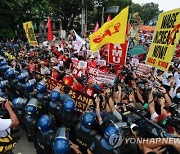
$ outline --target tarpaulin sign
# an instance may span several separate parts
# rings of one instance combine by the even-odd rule
[[[87,67],[87,62],[83,61],[79,61],[78,66],[77,67],[81,69],[85,69],[86,71]]]
[[[23,27],[25,31],[28,41],[31,47],[32,46],[37,46],[38,45],[34,31],[33,26],[31,21],[23,23]]]
[[[149,51],[146,60],[146,64],[148,64],[164,71],[167,71],[170,65],[177,42],[179,40],[180,36],[180,8],[166,12],[160,14],[154,35],[154,37]]]
[[[108,59],[108,63],[116,65],[124,65],[126,59],[127,51],[127,47],[128,43],[127,41],[123,44],[110,44],[109,46]]]
[[[139,75],[144,76],[149,74],[152,67],[148,65],[140,63],[135,63],[136,69],[136,74]]]
[[[84,93],[77,91],[71,89],[69,95],[70,93],[71,98],[74,99],[75,103],[76,103],[76,107],[75,110],[81,113],[83,113],[86,109],[88,105],[92,105],[93,104],[93,100],[92,97],[91,97]],[[55,87],[59,87],[60,91],[61,92],[63,93],[64,86],[65,86],[63,82],[58,81],[49,77],[47,77],[37,72],[36,72],[35,76],[37,81],[41,80],[42,79],[46,78],[47,88],[49,91],[50,93],[53,89],[54,90]]]
[[[93,79],[95,81],[99,84],[102,83],[112,84],[113,86],[114,82],[116,75],[112,74],[109,74],[101,71],[101,70],[91,67],[89,67],[89,74]]]
[[[106,66],[106,60],[99,60],[98,63],[99,66]]]

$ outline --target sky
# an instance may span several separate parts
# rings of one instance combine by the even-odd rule
[[[159,5],[159,9],[161,10],[168,11],[173,9],[180,8],[180,0],[131,0],[135,3],[139,3],[140,4],[153,2],[154,3],[158,3]]]

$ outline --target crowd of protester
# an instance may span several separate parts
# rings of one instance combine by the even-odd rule
[[[168,118],[166,117],[173,117],[180,106],[180,60],[175,55],[167,72],[152,67],[148,74],[144,75],[140,75],[136,74],[136,69],[131,60],[135,58],[130,55],[127,56],[126,63],[122,69],[116,65],[108,64],[108,52],[104,47],[99,50],[98,54],[89,53],[89,45],[87,41],[85,45],[84,44],[79,52],[74,49],[74,37],[72,36],[66,40],[64,39],[50,43],[45,41],[38,47],[31,47],[20,39],[14,39],[10,40],[6,39],[1,39],[0,44],[0,53],[5,56],[8,63],[16,72],[21,72],[28,71],[31,77],[34,78],[36,71],[46,76],[49,76],[54,79],[59,81],[63,81],[68,87],[86,94],[86,89],[91,87],[94,95],[92,97],[95,104],[87,108],[87,110],[93,110],[96,114],[96,126],[92,127],[102,136],[110,123],[114,123],[126,121],[123,117],[124,113],[130,110],[134,112],[140,111],[141,112],[145,111],[147,118],[152,122],[163,128],[170,137],[179,137],[180,130],[178,125],[179,119],[174,124],[170,123],[164,123]],[[73,74],[73,60],[82,60],[87,62],[87,65],[92,67],[97,68],[103,72],[116,75],[114,82],[114,84],[104,83],[98,83],[89,76],[89,69],[81,69],[82,73],[79,75]],[[139,31],[138,38],[136,34],[130,34],[129,39],[133,46],[138,44],[145,46],[148,51],[152,38],[152,33],[148,33],[143,31]],[[152,144],[147,144],[139,145],[139,149],[146,153],[151,152],[158,153],[158,148],[164,146],[160,143],[155,146]],[[98,146],[96,142],[92,142],[84,149],[89,153],[97,152]],[[146,54],[136,57],[140,63],[144,63],[146,56]],[[126,153],[128,153],[128,148],[135,152],[137,147],[128,146],[130,147],[125,147]],[[100,60],[106,60],[106,66],[102,66],[97,62]],[[179,145],[172,143],[173,147],[180,151]],[[134,134],[136,137],[140,134]],[[178,114],[176,118],[180,118]],[[173,109],[172,105],[175,105]]]

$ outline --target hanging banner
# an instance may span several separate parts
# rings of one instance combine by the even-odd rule
[[[166,12],[161,13],[159,16],[158,22],[156,26],[156,31],[155,31],[153,40],[149,51],[146,60],[146,64],[148,64],[164,71],[167,71],[170,65],[175,49],[178,39],[179,41],[180,35],[180,8]]]
[[[38,45],[34,31],[33,26],[31,21],[23,23],[23,27],[25,31],[26,35],[27,38],[30,45],[31,46],[38,46]]]
[[[125,62],[127,53],[127,49],[128,43],[127,41],[123,44],[117,44],[113,45],[115,44],[110,44],[109,46],[108,59],[108,63],[115,65],[119,65],[123,66]]]

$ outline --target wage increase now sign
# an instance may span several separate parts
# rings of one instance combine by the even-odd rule
[[[179,40],[180,36],[180,8],[174,10],[162,13],[159,16],[158,22],[156,26],[156,30],[154,34],[154,36],[148,55],[147,54],[146,64],[148,64],[155,67],[165,71],[168,70],[171,61],[173,57],[173,53],[174,53],[177,42]]]
[[[37,46],[38,45],[34,31],[33,26],[31,21],[23,23],[23,25],[27,38],[30,45],[31,46]]]

